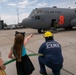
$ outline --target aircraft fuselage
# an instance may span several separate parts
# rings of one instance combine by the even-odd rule
[[[26,18],[21,22],[28,27],[35,29],[46,29],[44,30],[51,28],[52,26],[53,21],[57,21],[57,27],[60,28],[66,28],[76,26],[76,9],[62,8],[38,8],[34,9],[31,13],[28,18]]]

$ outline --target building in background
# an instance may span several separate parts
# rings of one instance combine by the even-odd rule
[[[5,20],[0,20],[0,29],[5,29],[3,28],[8,25],[5,23],[4,22],[4,21]]]

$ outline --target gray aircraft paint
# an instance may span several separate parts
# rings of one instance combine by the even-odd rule
[[[28,27],[35,29],[50,29],[51,28],[51,24],[53,19],[57,19],[56,20],[58,23],[58,28],[64,28],[76,26],[76,9],[64,8],[52,8],[49,7],[45,8],[38,8],[34,9],[28,17],[28,18],[23,19],[22,23]],[[64,16],[64,22],[61,26],[59,23],[60,19],[59,18],[60,16]],[[38,18],[39,15],[39,20]]]

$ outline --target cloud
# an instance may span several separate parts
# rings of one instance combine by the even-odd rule
[[[20,2],[18,3],[18,7],[21,8],[28,8],[26,7],[36,3],[38,1],[36,0],[35,0],[31,2],[27,1],[29,0],[24,0],[26,1]]]
[[[35,0],[31,2],[27,0],[22,1],[17,3],[8,3],[7,5],[11,6],[15,6],[13,7],[17,6],[18,3],[18,7],[21,8],[26,8],[29,4],[29,6],[37,2],[37,0]]]
[[[40,3],[36,5],[39,7],[47,7],[49,5],[46,3]]]
[[[16,15],[1,15],[1,19],[3,19],[5,21],[3,22],[9,25],[9,24],[13,24],[16,23],[14,24],[18,23],[18,16]],[[19,22],[21,22],[24,18],[28,17],[29,14],[27,13],[22,13],[24,14],[20,14],[19,17]]]
[[[14,3],[10,3],[7,5],[12,6],[16,6],[18,4]]]
[[[21,13],[23,14],[19,15],[20,19],[19,17],[20,23],[25,17],[26,19],[29,15],[29,13]]]
[[[16,21],[17,17],[16,15],[1,15],[1,17],[4,21],[4,23],[9,24],[15,23],[14,22],[14,20],[17,24],[17,19]]]
[[[37,2],[37,0],[35,0],[31,2],[28,1],[28,0],[24,0],[26,1],[20,2],[17,4],[24,5],[29,5],[33,4]]]
[[[0,0],[0,2],[7,2],[7,0]]]
[[[75,6],[74,1],[72,2],[68,2],[68,4],[67,6],[67,2],[63,3],[57,4],[57,7],[65,8],[72,7],[70,8],[75,8]]]
[[[67,7],[75,8],[76,7],[75,3],[76,1],[74,0],[68,0],[61,2],[52,4],[49,6],[56,6],[62,8],[69,8]],[[67,5],[67,3],[68,3],[68,4]]]
[[[18,7],[19,7],[19,21],[21,22],[25,18],[28,17],[29,14],[34,8],[38,8],[38,7],[53,7],[53,6],[56,6],[61,8],[68,8],[68,7],[71,7],[71,8],[76,8],[76,4],[75,4],[76,0],[53,0],[52,2],[51,0],[23,0],[22,1],[20,0],[18,1]],[[8,24],[12,24],[12,23],[18,23],[17,16],[15,13],[17,12],[15,11],[17,9],[17,0],[16,1],[13,0],[13,1],[12,0],[2,0],[2,3],[3,1],[6,2],[5,4],[8,5],[6,8],[4,7],[6,10],[9,10],[9,12],[6,11],[5,13],[7,14],[10,14],[11,13],[12,15],[3,15],[1,14],[1,18],[4,19],[4,22]],[[11,1],[10,3],[9,1]],[[12,13],[12,11],[14,12]],[[13,8],[13,7],[15,7]],[[3,10],[5,10],[3,9]],[[12,10],[10,11],[10,10]],[[9,13],[9,12],[11,12]],[[5,6],[5,5],[4,5]],[[6,9],[7,8],[7,9]],[[10,10],[9,10],[10,9]],[[15,15],[14,15],[15,14]]]
[[[24,0],[26,1],[18,2],[18,4],[23,5],[25,4],[26,5],[29,3],[28,0]]]

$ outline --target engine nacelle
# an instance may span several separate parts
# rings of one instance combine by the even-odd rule
[[[76,18],[72,20],[70,25],[72,26],[76,26]]]

